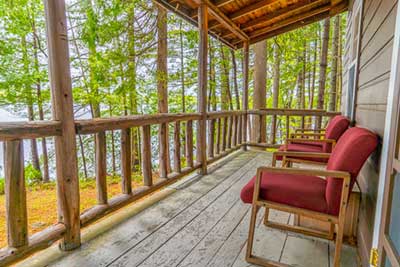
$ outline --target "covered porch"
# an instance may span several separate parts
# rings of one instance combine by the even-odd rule
[[[23,266],[249,266],[244,257],[247,237],[250,206],[243,204],[239,197],[240,190],[254,175],[257,167],[270,164],[271,153],[250,150],[255,147],[264,150],[278,148],[290,134],[296,122],[300,121],[300,127],[304,129],[309,121],[325,121],[341,112],[330,112],[319,109],[249,109],[249,46],[254,43],[345,11],[348,1],[243,1],[242,5],[235,5],[235,1],[155,1],[160,5],[177,13],[199,28],[199,48],[197,113],[167,113],[75,120],[73,110],[66,21],[65,0],[45,1],[53,116],[52,121],[4,123],[0,124],[0,141],[5,142],[5,151],[8,246],[0,251],[0,265],[16,264]],[[27,202],[24,180],[24,163],[23,140],[54,136],[56,154],[58,223],[32,236],[28,236]],[[207,47],[209,34],[233,49],[243,49],[243,96],[241,110],[207,112]],[[305,266],[332,266],[334,246],[330,242],[265,228],[260,214],[257,224],[260,238],[255,240],[259,253],[284,265]],[[81,212],[76,141],[79,135],[95,135],[96,205]],[[121,137],[121,193],[109,199],[107,192],[107,167],[106,132],[117,131]],[[140,132],[141,177],[143,185],[132,189],[131,142],[132,128]],[[159,161],[158,178],[153,173],[151,127],[159,129],[158,142]],[[343,248],[342,266],[359,266],[355,247],[348,246]],[[276,129],[278,119],[284,127],[281,135],[268,140],[264,137],[266,126]],[[294,217],[287,213],[272,212],[273,221],[294,223]],[[255,117],[261,122],[272,121],[272,126],[259,122],[257,130],[248,122]],[[259,132],[257,140],[249,140],[250,131]],[[173,136],[171,144],[168,136],[170,131]],[[39,251],[29,259],[24,258]]]
[[[231,266],[238,267],[255,266],[245,262],[245,254],[251,206],[243,203],[239,198],[240,190],[253,176],[257,167],[270,165],[272,153],[256,151],[238,151],[209,168],[209,174],[204,176],[191,175],[177,183],[168,187],[140,202],[128,206],[118,214],[113,215],[82,231],[82,237],[84,242],[80,248],[71,252],[62,252],[55,246],[22,262],[18,266],[153,266]],[[333,266],[334,242],[268,228],[263,225],[263,213],[260,212],[257,221],[255,253],[291,266],[312,267],[326,267]],[[345,245],[342,252],[341,266],[352,267],[359,266],[356,247]],[[294,216],[284,212],[272,211],[270,217],[273,221],[293,224]]]

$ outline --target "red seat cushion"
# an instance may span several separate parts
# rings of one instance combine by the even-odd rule
[[[279,151],[298,152],[304,152],[319,153],[323,153],[322,146],[317,146],[305,144],[299,144],[295,143],[295,144],[282,145],[279,149]],[[298,159],[321,162],[326,162],[329,160],[326,158],[306,158],[296,157],[294,158]],[[277,156],[276,159],[278,160],[282,160],[283,156]]]
[[[313,176],[280,174],[263,172],[261,180],[260,195],[261,199],[288,205],[295,207],[326,213],[327,209],[327,204],[325,199],[326,181],[321,178]],[[241,191],[241,198],[244,203],[252,203],[254,189],[254,185],[256,177],[253,177]]]

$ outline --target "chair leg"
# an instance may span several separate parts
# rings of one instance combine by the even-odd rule
[[[269,208],[265,208],[264,223],[264,225],[268,226],[266,225],[268,225],[269,217]]]
[[[250,223],[248,238],[246,256],[246,260],[248,261],[251,257],[252,259],[252,251],[254,238],[254,234],[255,230],[256,222],[257,215],[259,208],[257,205],[253,204],[252,207]]]
[[[344,227],[344,218],[343,218],[339,220],[338,229],[337,235],[336,236],[334,260],[333,266],[336,267],[340,267],[340,261],[342,245],[343,241]]]

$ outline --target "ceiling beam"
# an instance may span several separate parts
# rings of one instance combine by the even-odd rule
[[[198,27],[198,22],[190,16],[190,10],[178,2],[174,3],[171,2],[173,1],[163,0],[154,0],[155,3],[167,9],[168,10],[177,14],[188,22],[196,27]],[[220,41],[232,49],[236,49],[236,47],[231,44],[232,43],[228,41],[209,29],[209,34],[216,39]]]
[[[221,7],[232,2],[235,2],[235,0],[218,0],[214,1],[215,6],[220,7]]]
[[[229,30],[243,41],[247,41],[249,38],[246,33],[245,33],[240,29],[238,25],[237,25],[230,19],[216,6],[210,1],[208,0],[204,0],[207,4],[209,12],[210,14],[211,12],[212,16]]]

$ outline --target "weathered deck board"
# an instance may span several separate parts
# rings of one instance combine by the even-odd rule
[[[185,267],[189,266],[242,267],[254,266],[247,263],[244,259],[247,239],[250,211],[250,206],[241,202],[239,196],[240,191],[244,184],[254,175],[256,167],[270,162],[270,154],[261,152],[241,152],[208,175],[197,178],[188,179],[171,186],[176,192],[98,237],[84,244],[81,248],[69,253],[49,266],[173,266]],[[265,211],[261,210],[258,215],[258,219],[254,249],[256,255],[298,266],[316,266],[327,267],[331,266],[334,243],[271,229],[264,227],[262,220]],[[343,247],[342,267],[358,267],[355,248]],[[286,213],[271,211],[269,219],[283,223],[291,222],[292,216]]]

